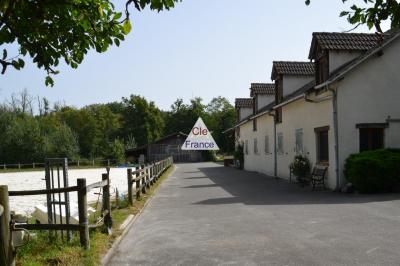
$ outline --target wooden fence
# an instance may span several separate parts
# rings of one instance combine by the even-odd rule
[[[69,166],[81,167],[88,166],[110,166],[118,164],[116,159],[109,159],[99,160],[95,159],[89,160],[83,159],[81,160],[69,161]],[[25,169],[45,168],[45,163],[33,162],[31,163],[1,163],[0,166],[0,170],[1,170],[19,169],[17,170]]]
[[[133,172],[131,168],[127,170],[128,186],[128,198],[129,204],[133,205],[133,196],[134,196],[133,192],[135,192],[135,196],[137,200],[140,199],[142,193],[146,193],[146,190],[150,188],[150,186],[154,184],[166,169],[168,169],[173,163],[173,158],[171,157],[166,158],[166,159],[153,163],[145,165],[141,165],[140,168]],[[135,184],[135,191],[133,191],[133,184]]]
[[[8,191],[8,186],[2,185],[0,187],[0,265],[13,265],[14,261],[14,249],[12,241],[12,231],[28,230],[71,231],[79,231],[80,245],[86,249],[90,249],[90,244],[89,229],[103,226],[109,234],[111,232],[112,222],[110,195],[110,178],[108,172],[102,175],[102,181],[87,185],[84,178],[77,179],[77,185],[62,188],[22,191]],[[69,192],[77,192],[78,200],[78,206],[79,224],[62,223],[58,224],[51,223],[47,224],[36,224],[14,223],[9,211],[9,196],[48,195],[54,193],[67,193]],[[132,171],[132,169],[127,169],[128,177],[128,200],[131,205],[133,202],[133,183],[137,189],[135,191],[136,199],[140,199],[142,193],[146,193],[147,189],[156,182],[163,172],[173,164],[173,160],[171,156],[169,158],[153,163],[141,166],[138,170]],[[87,193],[96,188],[102,188],[103,192],[102,209],[102,218],[94,224],[89,224],[87,211],[88,207],[87,200]]]

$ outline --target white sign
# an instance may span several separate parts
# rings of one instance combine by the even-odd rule
[[[210,132],[207,128],[200,116],[191,131],[181,148],[183,150],[219,150],[218,146],[215,142]]]

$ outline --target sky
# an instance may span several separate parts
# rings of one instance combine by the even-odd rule
[[[351,1],[345,6],[341,0],[312,0],[310,6],[306,6],[303,0],[281,0],[277,1],[255,0],[183,0],[173,10],[159,13],[147,10],[138,13],[131,7],[132,31],[120,47],[113,47],[105,53],[100,54],[93,51],[88,54],[81,65],[76,69],[72,69],[65,65],[58,67],[61,73],[54,77],[55,83],[54,87],[44,86],[45,70],[38,69],[27,57],[25,69],[19,71],[9,68],[5,75],[0,75],[0,102],[9,99],[12,93],[17,93],[26,88],[31,95],[48,98],[51,102],[61,102],[78,108],[90,104],[117,101],[132,94],[141,95],[157,104],[161,109],[168,110],[173,102],[178,98],[182,98],[185,102],[194,97],[201,97],[207,104],[213,97],[224,96],[233,104],[236,97],[249,97],[249,88],[251,82],[271,82],[270,75],[273,60],[307,61],[313,31],[341,32],[353,28],[344,18],[340,18],[338,14],[352,3],[361,1]],[[368,32],[368,28],[360,27],[355,32]]]

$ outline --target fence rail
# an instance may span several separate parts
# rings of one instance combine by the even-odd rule
[[[153,163],[145,165],[141,165],[139,170],[133,171],[130,169],[127,170],[128,188],[128,198],[129,204],[133,205],[133,193],[135,192],[135,196],[137,200],[140,199],[142,193],[146,193],[146,191],[150,186],[154,184],[162,174],[167,169],[173,164],[173,158],[171,157],[166,158],[166,159]],[[133,184],[135,184],[135,191],[133,189]]]
[[[87,166],[110,166],[115,165],[119,162],[118,161],[117,159],[109,159],[99,160],[95,159],[89,160],[83,159],[81,160],[69,161],[69,166],[74,166],[78,167]],[[0,163],[0,170],[19,169],[17,170],[25,169],[45,168],[45,163],[37,163],[33,162],[31,163]]]
[[[86,179],[82,178],[77,179],[77,186],[49,189],[21,191],[8,191],[8,186],[0,185],[0,246],[5,247],[0,249],[0,265],[10,265],[14,260],[13,254],[14,250],[11,236],[13,231],[18,231],[22,229],[29,230],[70,230],[79,232],[81,246],[86,249],[90,249],[89,229],[101,226],[105,228],[107,233],[111,233],[112,221],[110,190],[110,182],[109,167],[106,173],[102,174],[102,180],[98,182],[87,185]],[[78,196],[78,208],[79,224],[55,224],[51,223],[47,224],[36,224],[14,223],[9,210],[9,196],[25,196],[58,193],[65,193],[67,192],[77,192]],[[145,165],[141,165],[139,169],[132,171],[132,169],[127,169],[128,181],[128,202],[133,205],[133,192],[135,193],[136,199],[140,199],[141,195],[146,192],[173,163],[173,158],[170,157],[160,161]],[[102,218],[94,224],[89,224],[87,210],[88,206],[87,201],[87,193],[91,190],[96,188],[102,188],[103,197],[102,198],[102,210],[101,214]],[[133,184],[137,186],[133,190]]]

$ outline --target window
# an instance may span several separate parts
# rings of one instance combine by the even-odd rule
[[[258,98],[256,94],[253,98],[253,114],[256,114],[258,109]]]
[[[282,121],[282,107],[278,107],[280,108],[276,109],[275,117],[276,123],[281,123]]]
[[[329,59],[328,54],[325,54],[318,58],[315,63],[316,69],[315,75],[316,73],[316,80],[317,84],[320,84],[327,80],[329,76]]]
[[[359,134],[360,152],[370,150],[372,150],[384,148],[384,128],[360,128],[359,130]]]
[[[248,140],[245,140],[245,154],[248,155],[249,154],[248,149]]]
[[[295,150],[296,154],[302,154],[303,152],[303,129],[297,129],[295,132]]]
[[[316,134],[316,138],[317,156],[317,162],[320,163],[328,163],[329,161],[329,140],[328,138],[329,126],[324,126],[326,127],[315,128],[314,130]]]
[[[282,154],[284,153],[283,144],[283,133],[278,133],[277,136],[277,152],[278,154]]]
[[[258,147],[257,138],[255,138],[254,141],[254,154],[258,154]]]
[[[267,134],[265,137],[265,141],[264,150],[266,154],[269,154],[270,153],[269,142],[269,137]]]
[[[255,117],[253,120],[253,131],[257,131],[257,120]]]

